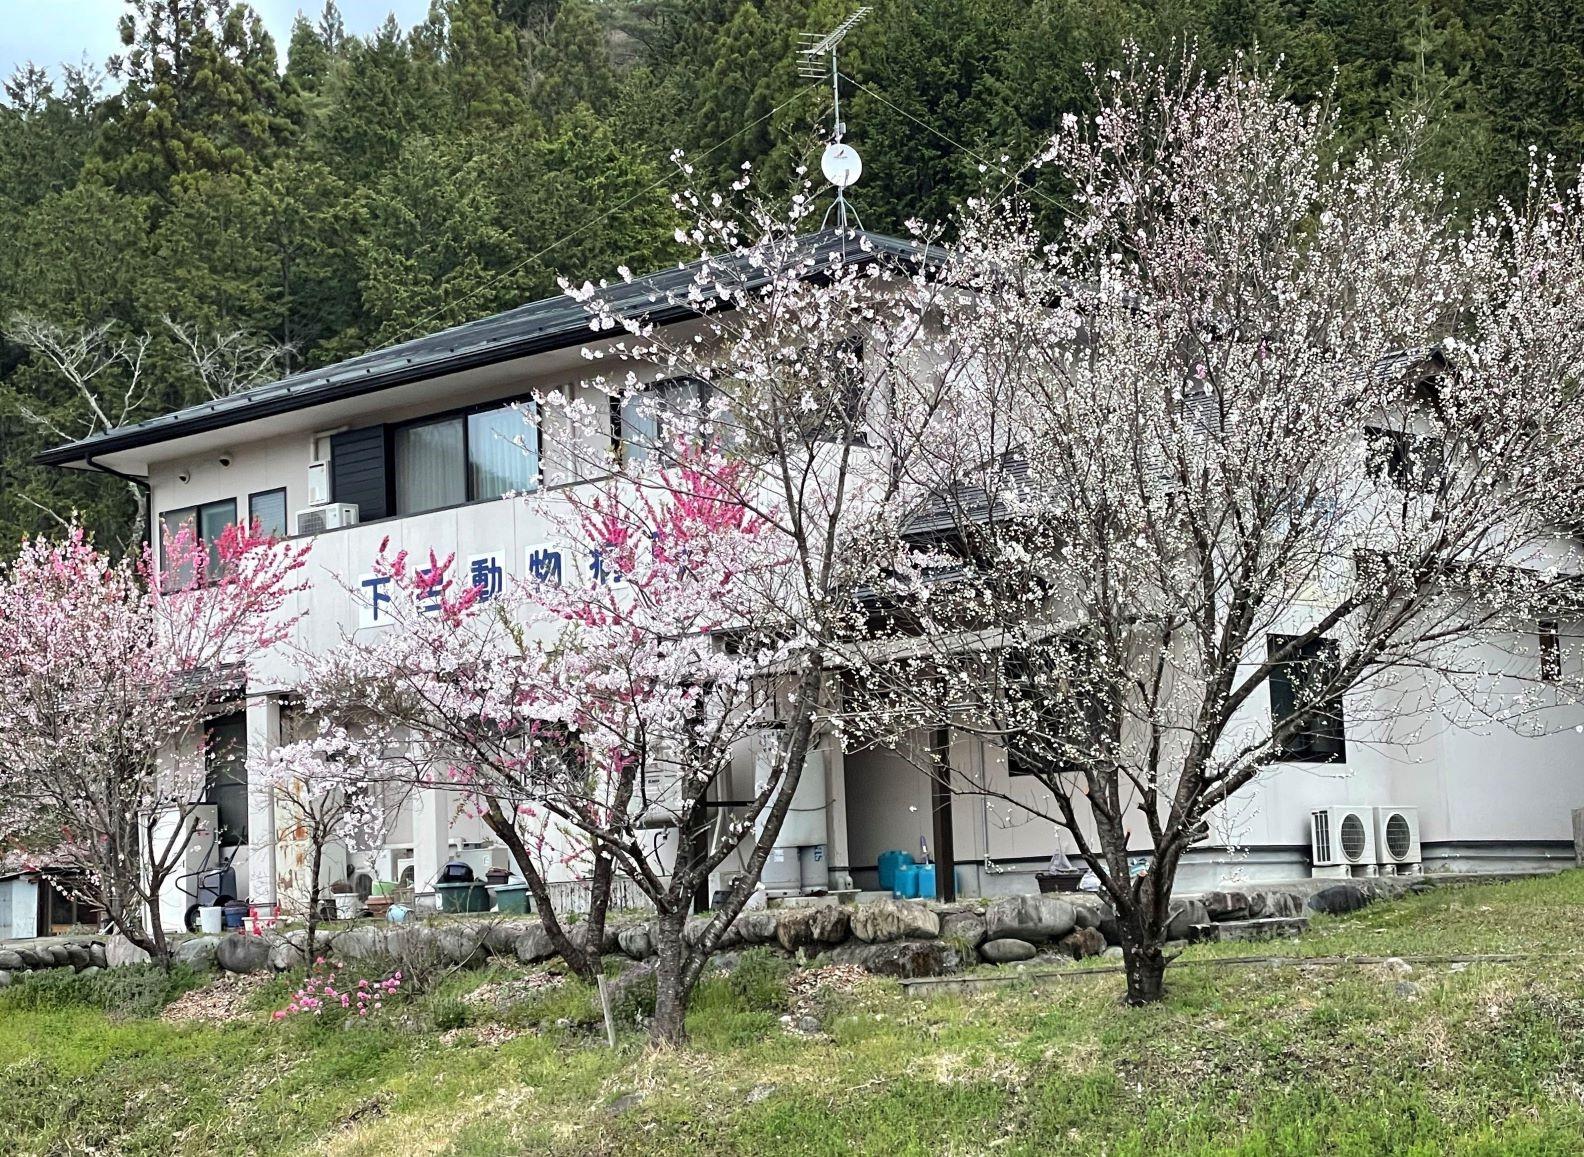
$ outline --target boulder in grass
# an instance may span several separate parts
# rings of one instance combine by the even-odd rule
[[[1207,892],[1201,898],[1211,920],[1217,922],[1241,920],[1250,918],[1250,896],[1242,891],[1223,890]]]
[[[90,966],[102,969],[108,966],[106,947],[103,943],[95,941],[89,944],[90,960]]]
[[[91,956],[86,945],[80,944],[72,944],[65,946],[70,966],[79,972],[93,964]]]
[[[990,904],[986,914],[986,936],[990,939],[1010,938],[1024,940],[1036,944],[1056,941],[1076,928],[1077,915],[1073,905],[1065,900],[1045,895],[1020,895],[998,899]]]
[[[1343,915],[1362,909],[1371,902],[1372,897],[1366,890],[1358,885],[1349,883],[1341,883],[1323,889],[1309,897],[1306,906],[1311,911],[1327,915]]]
[[[879,943],[909,939],[934,939],[940,935],[940,918],[925,905],[907,900],[885,899],[859,905],[850,917],[852,936],[865,943]]]
[[[515,940],[515,952],[520,962],[528,964],[538,963],[557,956],[557,951],[550,937],[541,923],[535,922],[523,930]]]
[[[904,979],[945,975],[960,969],[961,959],[953,947],[941,940],[903,939],[883,942],[849,941],[835,947],[821,957],[822,961],[833,964],[854,964],[873,974]]]
[[[618,942],[623,953],[634,961],[642,961],[654,955],[654,947],[648,926],[644,924],[638,924],[621,929],[618,933]]]
[[[1104,938],[1097,929],[1079,927],[1058,942],[1058,948],[1077,961],[1102,954],[1106,947]]]
[[[26,968],[21,957],[16,951],[0,949],[0,970],[11,971],[19,971]]]
[[[783,910],[777,914],[776,943],[784,951],[793,952],[801,948],[819,949],[825,946],[840,943],[849,937],[851,926],[851,914],[846,908],[835,905],[819,905],[808,908]]]
[[[232,934],[222,937],[216,948],[215,957],[218,966],[228,972],[243,974],[265,971],[269,966],[270,944],[260,936]]]
[[[105,949],[107,966],[117,967],[148,962],[150,958],[147,952],[133,944],[123,935],[116,933],[107,938]]]
[[[983,959],[992,964],[1004,964],[1025,961],[1034,958],[1037,952],[1035,945],[1024,940],[1012,938],[999,938],[982,942],[978,950]]]
[[[761,910],[741,912],[732,925],[733,935],[739,943],[748,946],[758,946],[777,942],[779,930],[781,911]]]
[[[987,931],[986,918],[981,912],[971,910],[948,913],[941,918],[941,939],[960,941],[970,949],[977,949],[985,940]]]
[[[1167,940],[1189,940],[1192,929],[1196,926],[1211,923],[1205,904],[1198,899],[1172,900],[1169,910],[1170,914],[1165,931]]]
[[[173,958],[176,963],[187,965],[196,969],[209,969],[215,967],[217,950],[220,938],[215,936],[198,936],[185,939],[174,947]]]

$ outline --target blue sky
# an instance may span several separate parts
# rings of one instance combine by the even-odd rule
[[[106,58],[120,49],[116,26],[124,7],[122,0],[0,0],[0,76],[9,76],[17,66],[27,61],[53,69],[63,62],[75,64],[85,55],[101,68]],[[426,15],[430,0],[337,0],[348,33],[364,35],[376,28],[391,11],[405,27]],[[261,15],[277,41],[277,49],[283,54],[291,25],[300,8],[316,19],[322,8],[322,0],[251,0],[252,6]]]

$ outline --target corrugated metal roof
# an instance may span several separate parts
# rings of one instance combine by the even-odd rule
[[[50,449],[35,457],[40,464],[61,466],[87,462],[92,457],[137,448],[512,359],[579,345],[591,339],[588,308],[564,293],[324,367]],[[867,264],[887,257],[902,264],[937,263],[941,255],[913,242],[863,231],[826,230],[801,237],[791,262],[800,265],[802,276],[817,277],[836,264]],[[699,261],[618,283],[598,291],[619,315],[668,325],[697,316],[700,311],[687,303],[688,291],[704,263]],[[734,269],[749,288],[768,284],[775,271],[737,255],[721,263]]]

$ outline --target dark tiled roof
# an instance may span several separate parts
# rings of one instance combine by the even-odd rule
[[[589,309],[564,293],[364,355],[47,450],[35,459],[44,465],[71,465],[95,456],[132,449],[420,381],[450,373],[583,344],[591,338]],[[940,255],[908,241],[868,232],[827,230],[802,237],[795,258],[812,278],[835,263],[864,264],[887,258],[898,263],[938,263]],[[609,286],[599,292],[618,314],[667,325],[696,316],[699,311],[687,303],[688,290],[703,263],[697,261]],[[739,256],[728,260],[749,288],[769,283],[774,273]]]

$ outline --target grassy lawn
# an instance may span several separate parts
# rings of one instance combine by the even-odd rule
[[[463,999],[481,986],[523,985],[524,969],[455,974],[369,1023],[272,1022],[264,1010],[222,1025],[176,1023],[147,1014],[158,997],[99,1000],[133,1012],[106,1012],[69,985],[54,993],[16,984],[0,996],[0,1153],[698,1153],[1511,1154],[1584,1153],[1584,958],[1575,953],[1584,927],[1584,872],[1549,879],[1441,891],[1321,922],[1307,939],[1271,950],[1312,955],[1525,952],[1558,954],[1516,964],[1417,967],[1407,976],[1379,967],[1175,968],[1166,1005],[1141,1011],[1121,1008],[1116,976],[1056,985],[1013,985],[970,996],[910,1001],[891,983],[872,979],[804,999],[825,1031],[794,1036],[778,1022],[790,999],[772,960],[706,983],[690,1023],[695,1045],[682,1053],[650,1053],[635,1029],[611,1052],[594,1024],[591,992],[572,982],[500,1004]],[[259,1010],[284,1005],[289,986],[278,979],[250,999]],[[1188,959],[1228,953],[1228,945],[1191,948]]]

